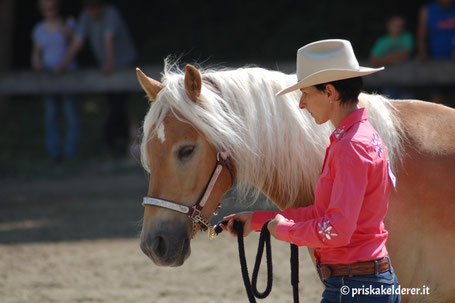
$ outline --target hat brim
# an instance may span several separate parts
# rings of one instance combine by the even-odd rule
[[[320,71],[312,74],[301,80],[295,84],[284,89],[278,92],[275,96],[280,96],[293,91],[299,89],[319,84],[335,81],[358,77],[364,76],[375,73],[384,69],[384,67],[376,68],[360,67],[359,70],[351,70],[329,69]]]

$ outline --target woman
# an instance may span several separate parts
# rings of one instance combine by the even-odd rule
[[[268,225],[269,232],[277,239],[303,246],[314,247],[319,275],[326,287],[322,295],[322,302],[349,302],[360,299],[364,302],[400,302],[400,296],[393,294],[383,294],[397,289],[398,285],[386,248],[387,233],[383,221],[387,210],[391,186],[395,179],[391,172],[387,159],[387,150],[378,134],[368,121],[365,109],[358,107],[358,96],[362,87],[362,76],[383,70],[360,67],[355,56],[350,42],[345,40],[325,40],[308,44],[297,51],[297,83],[281,91],[276,95],[281,95],[299,89],[302,94],[299,106],[303,109],[307,109],[318,125],[329,121],[336,127],[330,138],[320,178],[316,186],[314,205],[277,212],[258,211],[233,214],[224,218],[229,222],[224,228],[234,235],[233,221],[238,220],[244,223],[244,236],[248,235],[252,230],[259,231],[266,220],[272,219]],[[382,294],[367,295],[370,284],[373,289],[386,289]],[[357,293],[364,287],[363,296],[352,297],[354,287]]]
[[[72,32],[71,28],[74,27],[74,19],[68,19],[65,23],[59,12],[59,2],[56,0],[39,0],[38,5],[41,13],[44,19],[35,26],[32,33],[33,47],[31,56],[33,68],[37,71],[45,70],[50,71],[54,70],[63,60],[68,47],[69,41],[72,37]],[[44,95],[45,103],[46,137],[47,144],[52,162],[57,163],[61,162],[63,158],[70,159],[75,157],[79,135],[79,114],[77,108],[77,101],[74,95]],[[59,121],[58,120],[59,113],[58,105],[63,101],[64,109],[67,122],[67,130],[64,156],[60,149]],[[67,67],[68,70],[74,70],[77,64],[73,61]]]

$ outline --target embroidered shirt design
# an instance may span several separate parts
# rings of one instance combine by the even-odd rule
[[[339,139],[342,134],[343,134],[345,130],[345,126],[341,126],[343,127],[337,129],[334,131],[334,135],[336,139]]]
[[[338,234],[334,233],[331,232],[332,228],[329,221],[328,220],[322,223],[324,224],[321,227],[321,223],[318,223],[318,225],[320,229],[318,233],[322,235],[322,239],[323,243],[326,239],[331,240],[333,236],[334,237],[338,236]]]
[[[380,137],[375,133],[371,142],[371,143],[377,152],[379,157],[382,157],[382,154],[384,151],[385,150],[383,146],[382,148],[382,143]]]

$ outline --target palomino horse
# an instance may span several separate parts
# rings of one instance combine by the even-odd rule
[[[298,109],[299,91],[275,98],[275,92],[295,82],[296,76],[257,68],[201,72],[189,64],[184,72],[166,62],[164,74],[161,82],[151,79],[138,70],[139,81],[153,103],[145,118],[143,129],[142,154],[143,165],[150,173],[148,196],[158,201],[172,201],[189,207],[195,204],[204,192],[217,161],[217,152],[226,151],[234,169],[222,170],[200,215],[208,220],[224,195],[234,182],[241,194],[246,194],[252,185],[254,191],[263,193],[281,209],[308,205],[313,202],[313,192],[321,169],[325,148],[333,128],[328,124],[317,126],[307,112]],[[381,96],[361,93],[360,106],[366,107],[370,120],[388,147],[391,162],[397,177],[397,188],[392,190],[389,208],[385,223],[389,233],[387,247],[402,287],[430,287],[430,296],[405,296],[403,301],[422,302],[453,302],[455,298],[455,263],[452,259],[455,253],[455,110],[444,106],[415,100],[389,100]],[[141,237],[141,248],[156,264],[164,266],[180,266],[190,256],[191,220],[180,212],[146,204]]]

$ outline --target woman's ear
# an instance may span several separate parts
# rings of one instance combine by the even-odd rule
[[[339,93],[336,89],[332,84],[327,84],[325,88],[325,91],[329,99],[329,100],[334,101],[339,101]]]

